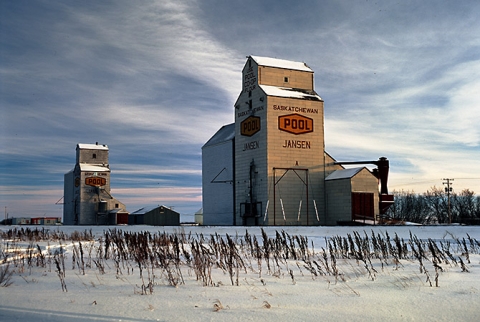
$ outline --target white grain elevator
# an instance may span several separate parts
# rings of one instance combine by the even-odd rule
[[[314,71],[304,63],[249,55],[242,71],[242,89],[234,105],[235,122],[222,128],[202,147],[203,203],[203,224],[262,225],[334,225],[342,221],[352,221],[358,211],[367,213],[374,221],[380,211],[378,179],[374,173],[363,166],[354,171],[346,169],[325,151],[324,130],[324,102],[314,89]],[[219,190],[224,193],[220,199]],[[228,153],[230,146],[233,151]]]

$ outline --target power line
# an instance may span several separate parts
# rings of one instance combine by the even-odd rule
[[[458,180],[480,180],[480,178],[455,178]]]
[[[395,188],[393,187],[398,187],[408,185],[414,185],[428,183],[433,183],[437,181],[438,180],[427,180],[423,181],[411,181],[403,183],[396,184],[389,187]]]
[[[399,183],[392,185],[389,186],[392,188],[406,186],[410,186],[423,184],[428,183],[433,183],[437,182],[438,179],[428,179],[430,180],[414,181],[407,181]],[[480,176],[479,178],[454,178],[457,180],[480,180]],[[447,179],[442,179],[445,180]]]

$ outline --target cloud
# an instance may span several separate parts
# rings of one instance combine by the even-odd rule
[[[109,144],[113,188],[135,206],[164,198],[169,202],[188,205],[189,211],[200,207],[199,195],[182,189],[198,190],[201,184],[201,146],[223,125],[233,122],[233,105],[241,89],[241,70],[248,54],[306,62],[315,72],[316,91],[325,101],[325,134],[327,151],[340,160],[365,160],[386,156],[391,160],[391,186],[426,188],[443,176],[469,178],[480,177],[478,167],[480,135],[478,127],[479,120],[480,26],[477,15],[480,4],[473,1],[415,2],[381,1],[306,1],[284,4],[277,1],[145,1],[140,3],[126,1],[70,1],[1,2],[0,7],[0,160],[1,204],[12,204],[30,214],[38,213],[35,205],[48,211],[62,193],[63,174],[74,167],[76,143],[98,143]],[[477,180],[468,179],[456,183],[480,190]],[[182,199],[181,193],[189,194],[186,201]]]

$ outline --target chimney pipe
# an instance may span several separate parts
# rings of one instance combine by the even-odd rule
[[[389,162],[387,158],[385,157],[381,157],[377,162],[378,171],[380,183],[380,193],[383,194],[388,194],[388,189],[387,185],[389,169]]]

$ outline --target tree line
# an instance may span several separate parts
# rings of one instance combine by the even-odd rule
[[[454,192],[447,193],[444,189],[435,187],[421,194],[403,190],[399,191],[392,191],[395,197],[394,203],[387,211],[385,216],[394,220],[407,221],[422,224],[446,224],[450,223],[473,224],[480,224],[480,197],[467,188],[458,193]]]

